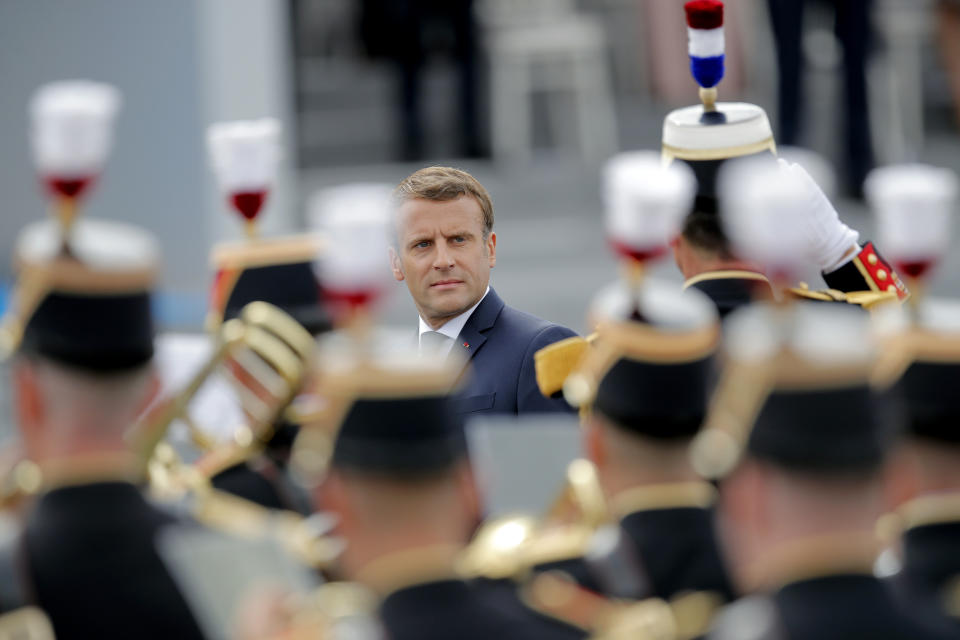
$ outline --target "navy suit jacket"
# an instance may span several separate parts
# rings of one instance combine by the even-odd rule
[[[462,328],[454,348],[465,350],[471,366],[458,402],[461,414],[492,413],[514,414],[532,412],[574,411],[562,398],[546,398],[540,392],[535,378],[534,353],[547,345],[577,334],[569,329],[540,319],[506,305],[492,288]]]

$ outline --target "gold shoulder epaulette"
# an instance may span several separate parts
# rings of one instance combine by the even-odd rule
[[[26,606],[0,615],[0,638],[22,640],[54,640],[55,636],[50,620],[41,609],[31,606]]]
[[[540,614],[589,632],[591,640],[678,640],[677,626],[672,609],[665,601],[655,598],[630,603],[609,599],[579,586],[559,572],[549,572],[538,575],[521,588],[521,598],[528,607]]]
[[[869,310],[880,304],[900,301],[895,293],[886,291],[863,291],[845,292],[834,289],[813,290],[805,283],[801,283],[799,287],[791,288],[786,291],[794,297],[801,299],[828,302],[837,302],[857,305]]]
[[[578,336],[574,336],[549,345],[541,349],[534,354],[534,359],[537,384],[543,396],[550,397],[562,390],[564,382],[570,374],[578,365],[587,349],[597,335],[593,334],[585,338]]]

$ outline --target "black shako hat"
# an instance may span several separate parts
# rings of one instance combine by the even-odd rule
[[[914,436],[960,445],[960,333],[960,301],[928,298],[922,301],[914,325],[904,333],[893,337],[889,346],[893,358],[901,358],[905,369],[898,385],[903,398],[908,432]]]
[[[752,429],[747,447],[751,454],[789,468],[816,470],[834,470],[872,468],[880,463],[891,444],[893,429],[884,418],[886,405],[893,400],[870,386],[865,376],[861,379],[823,379],[811,388],[789,384],[774,388],[766,399]],[[811,378],[822,373],[810,369]]]
[[[333,465],[355,469],[391,473],[413,473],[447,469],[466,456],[466,443],[463,421],[455,411],[450,397],[446,395],[428,395],[399,397],[360,397],[351,406],[341,426],[334,448]]]
[[[694,444],[694,463],[700,472],[715,478],[729,472],[744,449],[752,456],[784,468],[820,472],[874,468],[881,463],[896,434],[898,408],[894,396],[876,387],[876,345],[872,339],[866,314],[851,306],[796,302],[787,310],[760,303],[734,313],[727,321],[725,341],[728,363],[704,429]],[[725,451],[725,443],[735,443],[735,451]]]
[[[333,444],[332,462],[335,467],[375,474],[407,476],[446,470],[468,455],[463,419],[457,413],[454,398],[465,364],[457,355],[441,359],[420,356],[417,352],[373,342],[363,354],[356,353],[356,345],[333,332],[321,340],[318,376],[324,396],[332,408],[331,421],[338,424]]]
[[[65,246],[61,226],[52,220],[31,224],[22,231],[16,243],[15,258],[18,280],[12,304],[12,320],[5,328],[11,332],[12,342],[22,354],[36,354],[60,363],[95,372],[109,373],[137,367],[149,361],[154,353],[154,326],[151,307],[151,291],[157,276],[159,253],[155,239],[146,231],[130,225],[93,219],[82,219],[75,222],[69,234],[69,245]]]
[[[721,167],[727,160],[750,156],[775,158],[776,146],[767,115],[761,107],[746,103],[717,103],[713,105],[695,105],[674,110],[666,116],[663,123],[662,142],[662,154],[666,162],[672,162],[678,160],[686,162],[693,170],[698,180],[698,191],[691,215],[714,216],[718,213],[717,175]]]
[[[581,405],[592,402],[592,409],[622,428],[641,435],[661,439],[691,437],[698,431],[706,414],[708,400],[714,376],[714,355],[719,342],[720,332],[715,308],[703,294],[695,290],[683,292],[668,284],[647,279],[637,293],[622,282],[607,288],[596,297],[591,314],[597,325],[597,336],[593,346],[565,386],[565,395],[572,404]]]
[[[285,311],[312,334],[317,335],[332,329],[332,320],[322,298],[320,283],[313,268],[313,263],[323,246],[318,236],[301,235],[279,238],[261,239],[233,244],[224,244],[214,247],[211,258],[216,274],[211,296],[208,329],[214,329],[227,320],[239,316],[241,310],[251,301],[265,301]]]

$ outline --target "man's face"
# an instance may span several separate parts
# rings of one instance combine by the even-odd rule
[[[397,281],[405,281],[422,318],[435,329],[442,325],[446,320],[467,310],[479,301],[488,286],[490,270],[496,263],[496,235],[492,232],[484,239],[482,213],[479,203],[471,196],[462,196],[452,201],[435,201],[420,199],[408,200],[401,205],[397,213],[397,248],[392,257],[393,272]]]

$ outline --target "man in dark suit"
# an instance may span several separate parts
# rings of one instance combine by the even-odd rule
[[[470,377],[460,397],[460,412],[513,413],[572,410],[562,399],[544,398],[537,387],[533,355],[536,351],[559,340],[575,335],[572,331],[507,306],[489,285],[490,271],[496,264],[496,234],[493,230],[493,206],[488,192],[473,176],[461,170],[444,167],[430,167],[417,171],[399,184],[394,193],[398,203],[395,245],[390,254],[395,280],[406,282],[419,313],[419,343],[422,351],[433,350],[443,356],[460,349],[470,361]]]
[[[41,491],[26,513],[24,530],[0,550],[5,600],[0,607],[5,610],[29,603],[40,607],[50,619],[57,638],[203,638],[198,624],[157,549],[158,538],[173,527],[190,526],[148,502],[140,490],[145,468],[128,441],[132,426],[159,389],[151,363],[154,346],[149,294],[157,274],[157,249],[151,236],[125,225],[78,220],[67,248],[60,229],[51,220],[28,227],[18,241],[16,251],[25,295],[43,277],[35,308],[19,307],[22,335],[12,372],[17,408],[17,421],[28,462],[21,463],[19,478],[34,476],[33,488]]]

